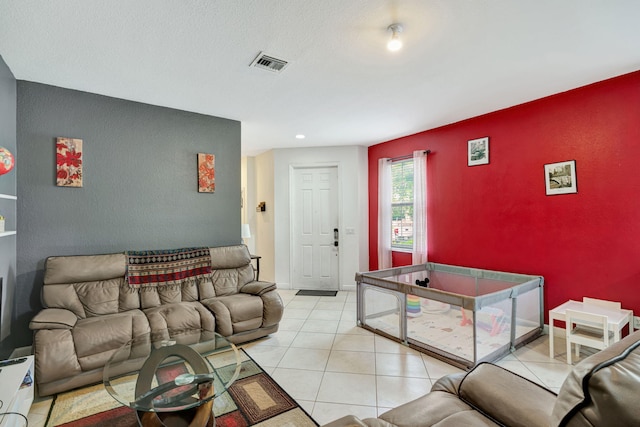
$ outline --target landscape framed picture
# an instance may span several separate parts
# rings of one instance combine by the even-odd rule
[[[561,162],[548,164],[544,164],[545,179],[546,195],[553,195],[577,193],[576,164],[575,160],[570,160]]]
[[[468,140],[468,166],[472,166],[485,164],[489,164],[489,137],[479,138],[481,139]]]

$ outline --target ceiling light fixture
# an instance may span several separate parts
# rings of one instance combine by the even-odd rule
[[[305,137],[306,136],[302,134],[298,134],[294,137],[297,139],[304,139]]]
[[[387,30],[392,32],[391,38],[387,44],[388,50],[393,51],[398,51],[402,46],[402,41],[400,38],[400,34],[403,30],[402,24],[395,23],[388,26]]]

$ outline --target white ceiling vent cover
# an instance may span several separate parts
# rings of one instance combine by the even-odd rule
[[[278,73],[285,69],[288,64],[288,62],[284,60],[276,58],[272,56],[264,54],[264,52],[260,52],[260,53],[249,66],[263,69]]]

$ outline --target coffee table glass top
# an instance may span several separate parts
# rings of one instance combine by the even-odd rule
[[[167,412],[183,410],[199,406],[224,393],[239,375],[241,364],[240,355],[236,347],[222,336],[212,331],[197,330],[179,331],[170,331],[152,332],[134,338],[114,353],[105,366],[103,376],[104,385],[109,394],[119,402],[136,410],[152,412]]]

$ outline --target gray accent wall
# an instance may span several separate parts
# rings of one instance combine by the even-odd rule
[[[16,235],[0,237],[0,276],[3,280],[3,295],[0,304],[0,359],[7,357],[10,349],[7,344],[11,326],[11,321],[14,305],[16,266]],[[0,146],[7,148],[16,158],[16,94],[17,89],[16,79],[0,55]],[[0,198],[0,214],[5,217],[5,224],[6,230],[16,230],[16,201]],[[0,175],[0,194],[16,195],[16,167],[11,171],[4,175]]]
[[[17,212],[19,217],[17,241],[17,288],[12,341],[16,347],[31,344],[32,338],[28,326],[30,320],[41,308],[40,295],[45,259],[50,256],[109,253],[128,250],[171,249],[194,246],[220,246],[240,243],[241,161],[241,124],[237,121],[150,105],[30,82],[17,81],[17,143],[19,148],[17,184],[18,197]],[[83,139],[83,188],[56,187],[55,146],[56,136]],[[197,193],[197,156],[198,152],[215,154],[216,193]]]

